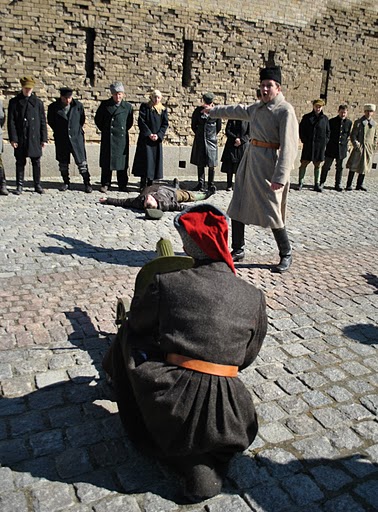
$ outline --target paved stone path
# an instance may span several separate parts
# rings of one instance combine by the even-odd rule
[[[233,460],[222,496],[192,506],[179,504],[175,476],[157,462],[139,454],[124,435],[112,397],[104,379],[100,361],[116,330],[114,322],[117,297],[132,297],[134,279],[141,266],[154,256],[155,245],[161,236],[170,238],[177,253],[181,251],[180,240],[172,225],[173,213],[165,214],[161,221],[146,221],[141,214],[98,204],[99,192],[87,195],[78,190],[60,194],[56,182],[50,183],[44,197],[27,191],[21,196],[0,197],[0,385],[0,512],[109,512],[205,511],[210,512],[266,511],[357,512],[378,510],[378,417],[378,217],[377,213],[378,179],[373,175],[366,180],[369,192],[338,193],[329,189],[319,195],[308,189],[290,194],[289,232],[295,249],[293,270],[282,276],[270,273],[269,266],[278,260],[272,234],[259,228],[247,227],[247,259],[237,267],[239,276],[265,290],[269,319],[268,335],[256,363],[240,376],[254,396],[260,420],[259,434],[251,448]],[[221,190],[210,200],[225,209],[231,194]]]

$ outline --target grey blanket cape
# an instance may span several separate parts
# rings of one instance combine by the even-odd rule
[[[111,348],[110,366],[105,368],[112,377],[116,389],[121,418],[130,436],[149,452],[164,458],[209,454],[229,459],[236,452],[246,449],[252,442],[257,432],[257,420],[251,396],[240,378],[220,377],[185,369],[165,362],[165,354],[171,352],[219,364],[239,366],[240,370],[251,364],[258,354],[267,329],[265,300],[262,292],[234,275],[224,262],[213,262],[186,270],[158,275],[143,295],[133,297],[128,320],[121,328]]]

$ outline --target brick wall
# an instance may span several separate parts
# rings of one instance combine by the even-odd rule
[[[312,108],[311,100],[323,94],[328,70],[328,81],[326,113],[333,116],[340,102],[349,103],[352,120],[361,115],[364,102],[378,102],[377,72],[378,52],[378,4],[374,1],[276,1],[276,8],[267,12],[266,3],[251,0],[234,4],[224,0],[151,1],[101,0],[11,0],[0,0],[1,29],[0,38],[0,91],[6,108],[9,98],[19,91],[19,77],[28,74],[34,75],[38,83],[35,90],[46,105],[54,99],[60,86],[65,85],[73,87],[76,96],[83,101],[87,112],[86,136],[88,141],[97,142],[99,137],[94,125],[93,117],[100,100],[109,97],[108,84],[114,80],[122,80],[127,88],[127,98],[137,108],[153,87],[161,90],[170,113],[170,128],[166,143],[170,145],[191,145],[190,116],[204,91],[214,91],[218,103],[252,102],[255,98],[259,67],[273,62],[282,66],[284,94],[293,104],[299,118]],[[183,85],[184,40],[189,41],[189,66],[186,70],[187,87]],[[138,129],[134,125],[131,142],[135,143]]]

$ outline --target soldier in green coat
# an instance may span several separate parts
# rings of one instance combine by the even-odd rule
[[[128,182],[128,177],[127,173],[129,161],[129,131],[133,124],[133,110],[132,105],[123,99],[125,92],[122,82],[115,82],[109,86],[112,97],[107,100],[102,101],[95,115],[95,123],[97,127],[101,132],[100,162],[101,172],[101,192],[107,192],[110,188],[113,169],[117,171],[117,182],[120,191],[126,191]]]

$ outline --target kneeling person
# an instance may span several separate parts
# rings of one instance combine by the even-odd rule
[[[213,205],[204,204],[192,206],[175,217],[174,224],[180,234],[185,252],[194,259],[194,266],[189,269],[157,274],[150,285],[140,293],[136,289],[127,320],[122,325],[103,363],[114,384],[121,418],[130,437],[142,448],[166,462],[182,475],[185,482],[184,495],[188,501],[200,501],[220,493],[229,462],[235,453],[244,451],[255,438],[258,428],[256,414],[250,393],[237,375],[238,371],[248,367],[256,358],[266,334],[267,322],[265,299],[262,291],[236,276],[234,264],[228,246],[228,225],[226,215]]]

